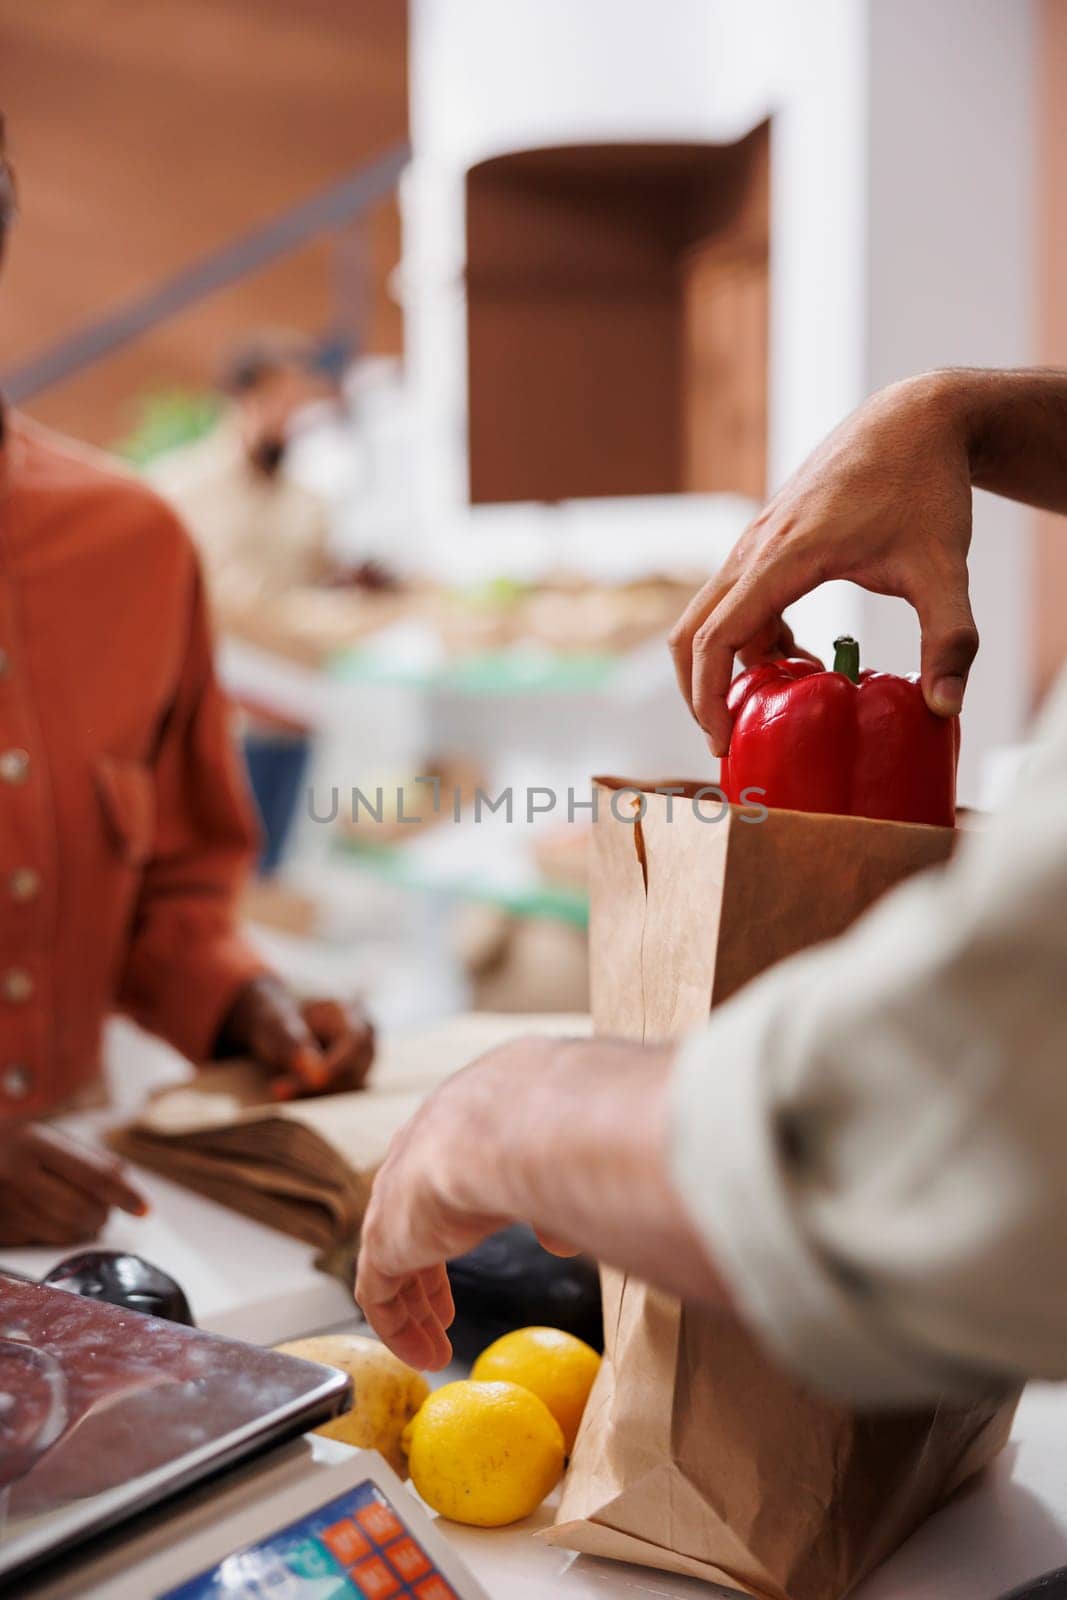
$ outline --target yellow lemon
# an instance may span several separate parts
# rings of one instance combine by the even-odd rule
[[[579,1426],[601,1359],[592,1347],[571,1334],[548,1327],[531,1327],[510,1332],[494,1342],[477,1358],[471,1376],[478,1381],[509,1381],[529,1389],[545,1403],[562,1429],[568,1454],[572,1451]]]
[[[560,1428],[544,1404],[528,1390],[507,1382],[484,1383],[467,1380],[446,1385],[432,1393],[403,1434],[411,1478],[420,1495],[434,1510],[454,1521],[482,1527],[502,1526],[529,1516],[558,1482],[564,1466],[564,1442]]]
[[[353,1380],[353,1395],[351,1408],[315,1431],[359,1448],[377,1449],[402,1478],[408,1475],[400,1435],[430,1392],[426,1379],[398,1359],[376,1339],[358,1335],[341,1334],[305,1338],[277,1346],[280,1352],[341,1369]]]

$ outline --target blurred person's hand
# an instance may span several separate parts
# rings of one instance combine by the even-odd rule
[[[0,1124],[0,1245],[10,1246],[75,1244],[93,1239],[101,1231],[113,1207],[135,1216],[144,1216],[149,1208],[143,1197],[126,1179],[121,1165],[109,1155],[75,1144],[51,1128],[27,1122]]]
[[[668,1047],[643,1047],[612,1039],[566,1040],[531,1037],[497,1048],[441,1086],[397,1135],[375,1180],[361,1236],[355,1297],[369,1323],[396,1355],[418,1368],[441,1369],[452,1356],[447,1333],[455,1312],[445,1263],[511,1222],[529,1222],[547,1248],[560,1255],[583,1251],[693,1300],[723,1306],[726,1295],[667,1174],[669,1079],[672,1053]]]
[[[278,1100],[361,1088],[373,1062],[375,1039],[373,1026],[360,1005],[329,999],[300,1000],[275,976],[261,976],[250,981],[239,993],[220,1031],[216,1055],[244,1056],[263,1068],[268,1076],[271,1092]]]
[[[922,629],[921,680],[927,704],[940,716],[958,714],[978,639],[968,595],[967,557],[971,536],[971,493],[976,436],[973,385],[1004,375],[936,373],[903,382],[877,393],[846,420],[816,450],[745,531],[718,573],[694,598],[672,633],[670,645],[681,690],[716,755],[726,754],[732,725],[725,701],[737,655],[745,665],[782,656],[803,656],[781,614],[789,605],[829,579],[848,579],[875,593],[904,597],[917,609]]]

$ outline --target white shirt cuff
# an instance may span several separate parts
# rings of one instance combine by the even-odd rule
[[[783,1163],[781,1111],[774,1105],[766,1059],[774,1009],[763,986],[761,996],[732,1001],[681,1048],[674,1070],[671,1125],[671,1165],[675,1185],[738,1309],[770,1352],[810,1385],[859,1405],[912,1403],[943,1390],[943,1381],[885,1341],[877,1327],[877,1306],[860,1286],[847,1290],[804,1231],[800,1204]]]

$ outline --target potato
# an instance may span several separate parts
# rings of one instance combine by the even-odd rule
[[[301,1339],[276,1346],[279,1352],[341,1369],[353,1382],[353,1399],[351,1409],[315,1430],[321,1434],[360,1448],[376,1449],[402,1478],[408,1478],[407,1459],[401,1447],[401,1435],[426,1398],[430,1389],[423,1376],[404,1364],[375,1339],[352,1334],[333,1334]]]

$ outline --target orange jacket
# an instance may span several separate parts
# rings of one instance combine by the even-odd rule
[[[0,446],[0,1116],[50,1110],[92,1081],[98,1071],[102,1024],[111,1009],[122,1009],[194,1060],[205,1058],[238,987],[265,967],[235,929],[235,900],[256,843],[251,806],[228,732],[226,705],[213,674],[211,634],[196,556],[178,520],[152,492],[101,458],[8,414]]]

